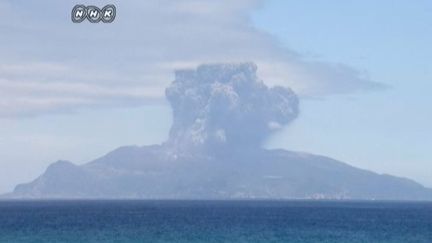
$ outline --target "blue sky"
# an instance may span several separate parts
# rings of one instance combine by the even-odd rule
[[[66,159],[81,164],[98,157],[121,145],[161,143],[166,139],[171,122],[171,112],[163,96],[163,90],[173,78],[172,69],[192,67],[204,62],[256,61],[260,74],[266,84],[290,86],[301,95],[301,115],[297,120],[267,141],[266,147],[280,147],[326,155],[365,169],[411,178],[432,187],[429,124],[432,120],[431,97],[427,92],[431,89],[432,65],[429,60],[432,56],[432,4],[428,1],[259,1],[201,1],[187,0],[174,3],[161,1],[131,2],[113,1],[119,10],[118,18],[112,25],[71,24],[68,13],[75,2],[69,1],[63,4],[48,1],[5,1],[0,4],[0,56],[0,158],[0,192],[11,190],[17,183],[29,181],[39,175],[51,163],[59,159]],[[42,16],[37,13],[46,8],[51,9]],[[92,1],[97,5],[105,1]]]
[[[311,59],[344,63],[366,72],[372,80],[387,84],[390,88],[384,91],[327,97],[321,100],[303,100],[302,114],[295,124],[287,128],[283,133],[276,135],[270,146],[279,146],[328,155],[357,166],[380,172],[411,177],[431,186],[431,131],[429,127],[432,120],[432,97],[428,94],[432,87],[432,64],[430,60],[432,53],[430,46],[432,42],[432,3],[428,1],[332,1],[330,5],[328,1],[270,1],[265,8],[256,14],[254,19],[257,26],[268,31],[277,37],[283,45],[295,50]]]

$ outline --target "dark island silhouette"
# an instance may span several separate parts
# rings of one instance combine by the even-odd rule
[[[270,150],[260,147],[264,139],[297,117],[299,113],[298,98],[292,90],[282,87],[267,87],[256,75],[256,65],[251,63],[225,64],[201,65],[195,70],[178,70],[171,86],[166,89],[166,96],[171,105],[173,113],[173,123],[168,140],[161,145],[121,147],[93,161],[79,166],[67,161],[59,161],[51,164],[41,176],[29,183],[18,185],[13,192],[3,196],[9,198],[34,199],[212,199],[349,199],[380,200],[432,200],[432,191],[411,180],[355,168],[347,164],[327,157],[278,149]]]

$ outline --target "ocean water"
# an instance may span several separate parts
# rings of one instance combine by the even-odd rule
[[[0,201],[0,242],[156,242],[361,242],[432,242],[432,203],[376,202],[291,201]]]

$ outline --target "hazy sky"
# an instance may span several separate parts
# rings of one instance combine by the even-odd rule
[[[431,143],[429,126],[432,120],[432,97],[426,94],[432,87],[432,50],[429,46],[432,41],[432,3],[428,1],[287,1],[159,1],[81,1],[102,6],[108,3],[115,3],[119,12],[113,24],[73,24],[70,20],[70,12],[76,1],[51,1],[7,0],[0,3],[0,192],[10,191],[17,183],[30,181],[43,172],[47,165],[59,159],[65,159],[80,164],[98,157],[121,145],[160,143],[166,139],[171,122],[171,111],[164,98],[164,89],[173,79],[172,69],[195,66],[199,63],[253,61],[258,64],[258,71],[265,83],[292,87],[301,97],[300,117],[266,143],[267,147],[281,147],[326,155],[365,169],[412,178],[428,186],[432,186]]]

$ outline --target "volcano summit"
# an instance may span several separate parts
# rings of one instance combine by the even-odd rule
[[[378,199],[401,200],[432,200],[432,191],[411,180],[359,169],[327,157],[283,150],[268,150],[261,147],[263,140],[273,132],[284,126],[299,115],[298,98],[292,90],[282,87],[267,87],[256,75],[257,66],[253,63],[202,65],[195,70],[177,70],[175,79],[166,90],[166,96],[171,105],[173,113],[173,122],[168,140],[161,145],[121,147],[100,158],[83,165],[78,166],[68,161],[58,161],[49,166],[44,174],[30,183],[18,185],[13,192],[5,196],[11,198],[101,198],[126,199],[134,198],[145,199]]]

